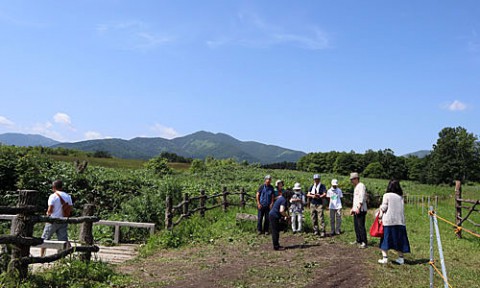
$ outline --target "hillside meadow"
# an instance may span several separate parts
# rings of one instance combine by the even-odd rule
[[[267,237],[256,238],[254,223],[236,223],[235,214],[241,210],[232,209],[226,214],[218,210],[209,212],[205,219],[195,216],[176,227],[173,232],[162,230],[164,226],[165,199],[168,194],[174,198],[174,204],[180,202],[184,193],[196,197],[203,188],[208,195],[219,193],[225,186],[230,192],[242,189],[253,195],[267,173],[275,179],[283,179],[287,187],[291,187],[298,181],[306,189],[312,181],[312,173],[287,170],[268,170],[223,160],[210,161],[203,171],[194,173],[184,166],[168,175],[159,175],[145,168],[143,163],[114,159],[86,159],[92,164],[82,173],[78,172],[71,159],[28,154],[10,158],[2,154],[2,169],[15,168],[10,182],[3,176],[3,183],[15,183],[17,189],[38,189],[45,199],[49,193],[49,183],[58,177],[64,180],[67,191],[73,195],[77,214],[84,203],[93,202],[97,205],[97,213],[103,219],[143,222],[154,222],[160,230],[155,236],[149,239],[141,252],[143,256],[138,261],[151,261],[157,250],[180,251],[191,246],[208,247],[217,243],[242,243],[247,240],[256,249],[272,241]],[[426,204],[417,202],[423,196],[438,196],[438,214],[454,222],[454,187],[446,185],[432,186],[403,180],[402,185],[407,196],[417,195],[416,202],[406,205],[407,228],[413,252],[406,256],[407,265],[399,266],[390,264],[383,266],[376,263],[380,256],[377,239],[371,239],[371,247],[365,252],[364,267],[368,272],[371,287],[424,287],[428,285],[429,226]],[[464,239],[457,239],[452,228],[447,224],[440,221],[440,228],[449,278],[453,287],[478,287],[480,239],[464,233]],[[352,219],[344,209],[343,235],[327,239],[312,240],[310,235],[301,235],[308,241],[333,241],[343,246],[354,239]],[[387,180],[364,178],[363,181],[371,195],[382,195],[387,185]],[[344,175],[322,174],[322,182],[327,184],[336,177],[345,193],[351,192],[352,188],[348,177]],[[123,241],[146,241],[148,234],[136,229],[123,229],[122,233]],[[106,227],[95,229],[95,240],[105,243],[111,242],[114,234]],[[480,185],[468,184],[463,187],[464,198],[480,199]],[[12,196],[2,198],[0,205],[12,204],[16,199]],[[8,233],[9,224],[1,223],[0,232]],[[240,212],[256,214],[256,209],[251,206]],[[307,232],[311,227],[308,212],[305,217]],[[246,281],[241,287],[260,287]],[[367,226],[372,223],[373,217],[368,217]],[[3,189],[7,196],[13,189]],[[474,220],[479,223],[480,217],[474,215]],[[436,287],[440,282],[440,278],[436,276]],[[467,222],[464,227],[475,228]],[[329,231],[328,212],[327,217],[327,231]],[[116,161],[119,166],[110,166]],[[77,233],[73,227],[72,236]],[[282,275],[287,281],[289,276]],[[292,234],[288,232],[280,237]],[[132,282],[139,281],[133,277]]]

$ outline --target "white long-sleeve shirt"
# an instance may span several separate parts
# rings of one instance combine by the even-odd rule
[[[390,193],[384,193],[382,203],[380,209],[383,214],[381,218],[384,226],[389,226],[400,225],[405,226],[404,203],[403,197],[395,193]]]
[[[366,211],[368,210],[367,205],[367,198],[366,187],[362,182],[358,183],[354,189],[353,205],[352,209],[354,210],[358,209],[360,211]]]

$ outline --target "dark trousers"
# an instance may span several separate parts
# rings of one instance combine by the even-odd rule
[[[367,212],[362,211],[358,214],[354,214],[354,226],[356,235],[356,239],[357,243],[363,243],[367,244],[367,237],[365,225],[366,217]]]
[[[271,231],[273,246],[274,249],[278,249],[280,246],[279,242],[280,226],[280,218],[277,218],[274,216],[269,215],[271,226]]]
[[[269,206],[265,206],[267,207],[263,207],[260,209],[258,209],[258,216],[257,231],[264,233],[268,232],[269,230],[269,213],[270,211]],[[263,225],[263,230],[262,228]]]

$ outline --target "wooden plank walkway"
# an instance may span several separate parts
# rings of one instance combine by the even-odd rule
[[[139,245],[135,244],[120,244],[122,245],[110,246],[103,246],[99,245],[100,249],[98,253],[92,253],[92,261],[102,261],[113,264],[119,264],[125,262],[134,258],[138,255],[138,249]],[[30,251],[31,255],[36,257],[40,256],[40,248],[31,247]],[[41,268],[47,268],[54,263],[50,264],[36,264],[32,265],[35,270]],[[51,255],[57,253],[57,250],[53,249],[46,249],[46,255]]]

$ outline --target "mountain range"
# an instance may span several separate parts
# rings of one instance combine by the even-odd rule
[[[260,163],[265,164],[281,162],[296,162],[306,153],[272,145],[268,145],[252,141],[241,141],[223,133],[213,133],[201,131],[189,135],[172,139],[139,137],[130,140],[118,139],[106,139],[90,140],[71,143],[61,143],[43,136],[26,134],[10,133],[0,134],[0,142],[7,145],[26,146],[31,146],[60,147],[92,152],[99,151],[105,151],[110,153],[114,157],[130,159],[149,159],[158,155],[162,152],[169,152],[186,157],[203,159],[209,156],[219,159],[230,158],[234,158],[241,162],[245,160],[251,163]]]

